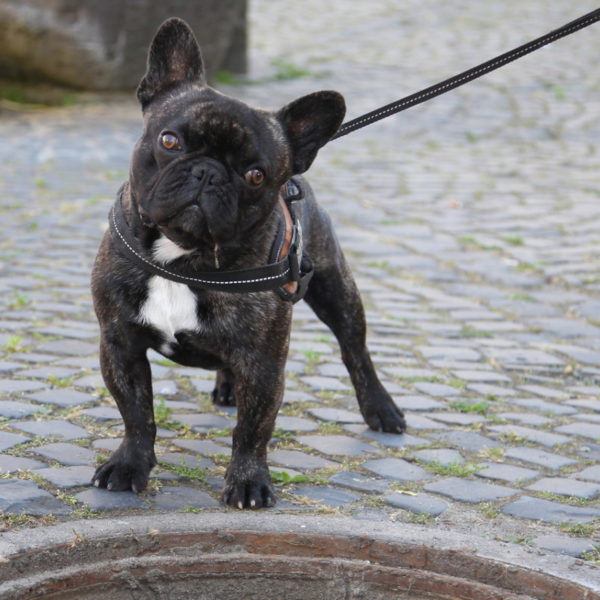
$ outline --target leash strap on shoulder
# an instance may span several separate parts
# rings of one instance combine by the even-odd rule
[[[542,36],[481,64],[434,85],[344,123],[331,140],[337,139],[366,126],[428,100],[465,84],[526,55],[548,44],[582,29],[600,20],[600,8],[597,9]]]

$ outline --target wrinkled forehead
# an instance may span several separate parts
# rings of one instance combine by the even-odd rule
[[[190,135],[197,135],[202,137],[204,143],[216,146],[228,145],[247,148],[255,145],[262,146],[274,142],[281,134],[281,128],[272,114],[252,107],[235,99],[221,95],[202,99],[187,106],[184,115],[184,120],[188,125]]]

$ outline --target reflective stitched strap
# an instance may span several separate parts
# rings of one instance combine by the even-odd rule
[[[185,284],[193,288],[209,290],[215,290],[240,293],[273,290],[293,280],[290,255],[274,263],[249,269],[230,271],[200,272],[192,270],[182,269],[176,272],[168,269],[143,256],[137,249],[138,245],[137,239],[133,235],[124,215],[122,203],[122,193],[120,193],[109,214],[109,225],[112,238],[126,257],[144,270],[172,281]]]

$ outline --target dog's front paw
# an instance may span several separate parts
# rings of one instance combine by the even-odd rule
[[[257,509],[276,505],[275,496],[267,466],[255,460],[243,461],[232,461],[227,473],[222,498],[223,502],[235,508],[242,509]]]
[[[118,491],[131,490],[136,493],[143,491],[147,486],[150,471],[156,464],[156,459],[153,450],[146,450],[132,449],[130,444],[123,443],[110,459],[97,468],[92,480],[94,486],[107,489],[111,491]]]
[[[391,398],[387,393],[375,395],[364,401],[361,405],[361,411],[368,426],[375,431],[391,433],[403,433],[406,429],[406,422],[403,413],[395,404]]]

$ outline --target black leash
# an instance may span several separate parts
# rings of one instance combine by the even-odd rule
[[[546,34],[490,60],[434,85],[342,124],[338,132],[330,139],[334,140],[373,123],[426,101],[480,77],[563,37],[567,36],[600,20],[600,8],[597,9]]]

